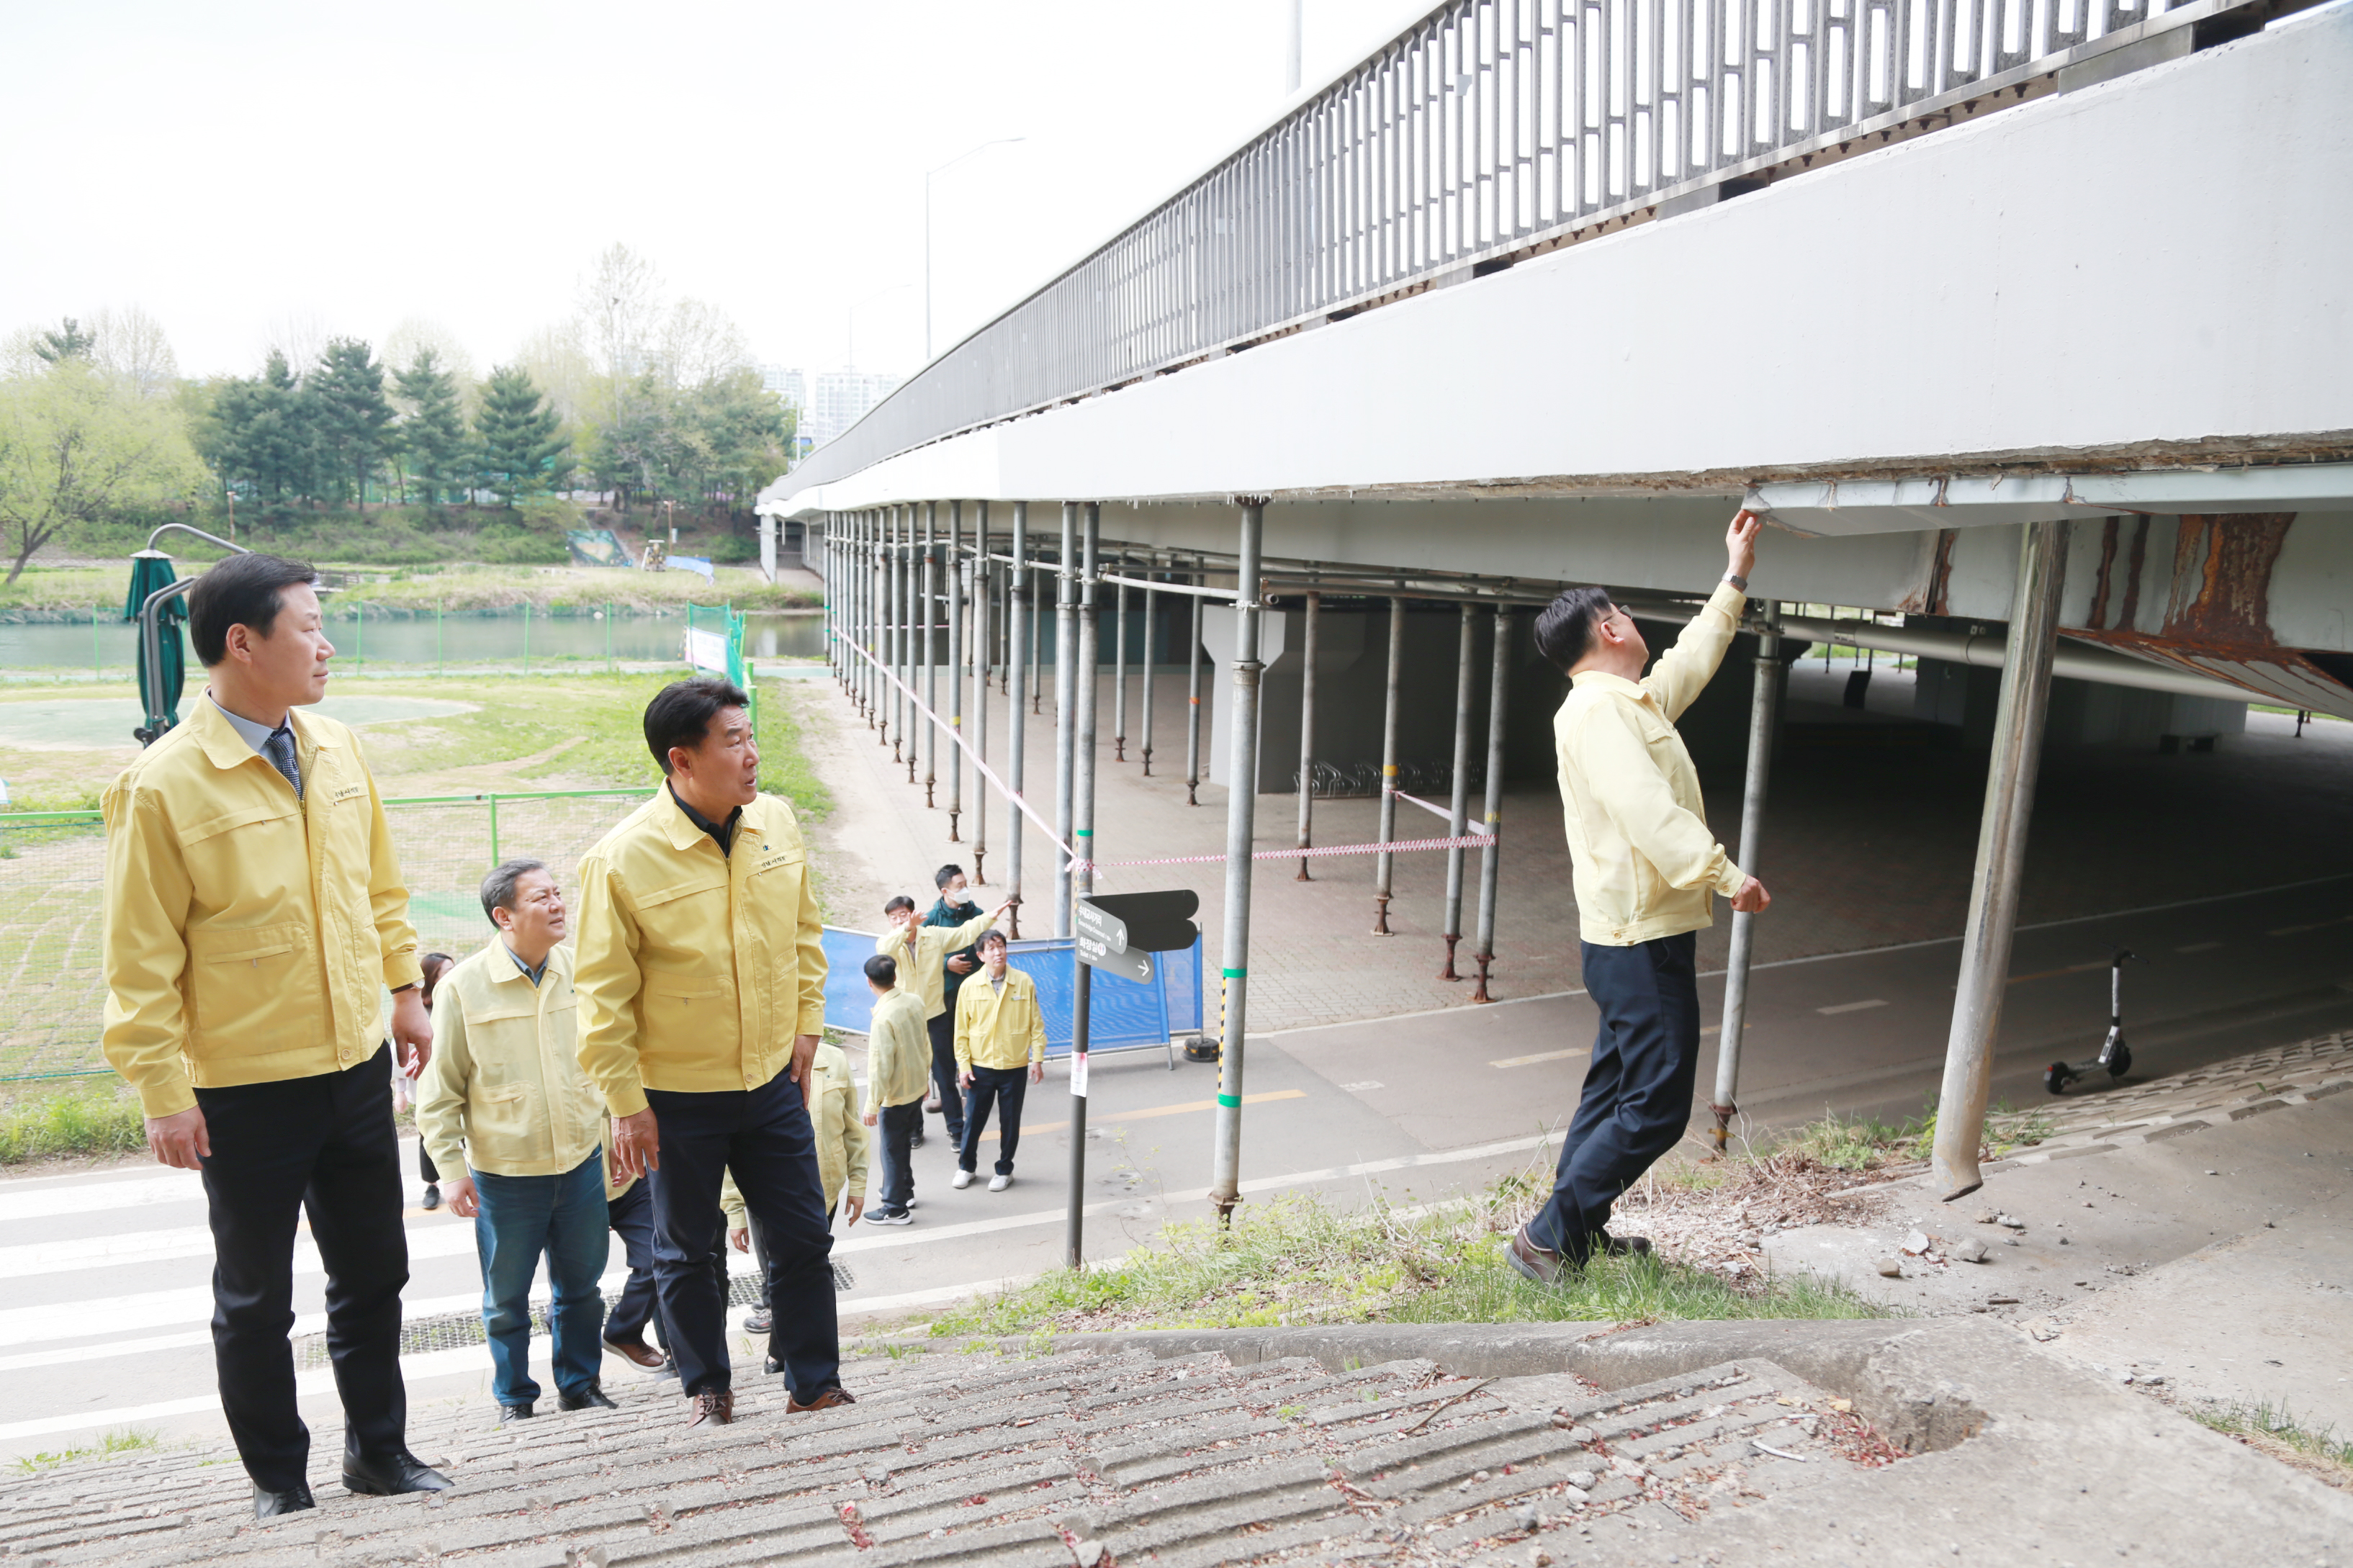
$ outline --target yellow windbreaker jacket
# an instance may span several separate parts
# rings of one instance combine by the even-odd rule
[[[138,1091],[147,1116],[169,1116],[195,1105],[192,1086],[224,1087],[321,1075],[365,1064],[381,1047],[381,989],[417,984],[421,975],[407,898],[380,800],[354,735],[341,723],[295,709],[290,719],[305,787],[302,796],[233,729],[210,700],[198,697],[188,717],[117,776],[101,797],[107,835],[102,955],[108,988],[100,1037],[105,1058]]]
[[[855,1083],[846,1054],[837,1046],[819,1044],[811,1067],[816,1082],[810,1106],[821,1184],[828,1210],[837,1210],[845,1190],[865,1199],[870,1191],[870,1135],[860,1121]],[[747,1223],[747,1206],[730,1172],[723,1176],[722,1208],[728,1228],[743,1228]]]
[[[902,985],[875,1000],[869,1037],[868,1086],[863,1109],[867,1113],[923,1099],[929,1087],[931,1057],[923,1002]]]
[[[644,1089],[701,1093],[761,1088],[788,1067],[797,1034],[821,1034],[827,963],[802,836],[788,804],[764,795],[744,807],[728,855],[690,820],[664,785],[583,858],[575,977],[580,1002],[580,1059],[617,1117],[645,1110]]]
[[[1736,894],[1746,879],[1709,828],[1696,773],[1674,723],[1713,677],[1731,640],[1745,602],[1740,591],[1725,583],[1638,684],[1599,670],[1579,673],[1554,721],[1559,782],[1583,942],[1622,947],[1711,925],[1711,893]]]
[[[486,947],[454,965],[437,986],[433,1018],[435,1049],[418,1086],[417,1124],[427,1152],[444,1176],[479,1171],[510,1178],[568,1173],[598,1151],[605,1139],[605,1102],[578,1062],[572,948],[566,943],[552,949],[538,986],[520,971],[502,940],[494,938]]]
[[[925,1020],[946,1014],[944,963],[946,955],[970,945],[993,926],[994,913],[986,911],[957,927],[916,926],[912,947],[906,935],[894,927],[877,940],[876,952],[892,957],[899,967],[899,985],[921,995],[925,1006]]]
[[[1043,1061],[1046,1043],[1042,1016],[1031,977],[1008,964],[1002,994],[991,984],[986,967],[970,975],[959,992],[955,1034],[955,1050],[959,1070],[976,1066],[1004,1069]]]

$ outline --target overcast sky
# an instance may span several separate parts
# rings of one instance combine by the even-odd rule
[[[736,318],[761,360],[830,369],[855,353],[862,367],[907,373],[923,362],[924,171],[995,137],[1025,140],[981,152],[933,182],[933,341],[943,350],[1261,128],[1282,106],[1285,0],[770,0],[765,4],[406,0],[399,5],[177,0],[0,1],[0,54],[16,63],[0,106],[0,331],[136,303],[162,321],[185,374],[252,371],[280,321],[378,341],[407,317],[445,324],[487,370],[533,330],[565,316],[594,255],[617,239],[651,258],[673,292],[709,299]],[[1432,0],[1306,0],[1306,83],[1326,80],[1430,8]]]

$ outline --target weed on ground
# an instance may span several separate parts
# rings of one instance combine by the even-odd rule
[[[109,1431],[92,1444],[53,1452],[45,1451],[16,1458],[13,1466],[22,1473],[39,1473],[64,1465],[96,1459],[111,1458],[127,1453],[163,1449],[164,1446],[156,1431],[142,1428],[126,1428]]]
[[[136,1099],[103,1083],[27,1096],[0,1108],[0,1165],[62,1156],[119,1154],[143,1151],[146,1146],[143,1112]]]

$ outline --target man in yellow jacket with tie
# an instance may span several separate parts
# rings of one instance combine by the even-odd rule
[[[613,1162],[622,1174],[649,1173],[655,1217],[655,1260],[659,1303],[695,1426],[733,1421],[732,1370],[724,1342],[721,1184],[729,1170],[765,1235],[773,1321],[769,1352],[786,1373],[793,1413],[852,1403],[841,1386],[828,1230],[808,1099],[822,1028],[827,966],[805,845],[791,806],[757,790],[759,756],[743,689],[710,675],[674,683],[655,696],[643,716],[646,742],[666,777],[661,788],[583,858],[575,982],[580,1001],[580,1058],[615,1118]]]
[[[150,1150],[162,1163],[202,1172],[216,1252],[214,1338],[223,1411],[251,1480],[258,1518],[314,1507],[306,1479],[310,1435],[298,1412],[291,1344],[293,1251],[305,1205],[327,1279],[328,1342],[346,1418],[343,1482],[352,1491],[383,1495],[448,1489],[449,1481],[409,1454],[398,1349],[406,1260],[402,1188],[379,997],[392,990],[391,1037],[415,1070],[430,1052],[416,937],[382,805],[355,738],[343,725],[299,711],[324,697],[332,653],[309,565],[251,552],[213,565],[189,592],[189,634],[208,681],[187,721],[161,738],[108,787],[102,1051],[142,1100]]]

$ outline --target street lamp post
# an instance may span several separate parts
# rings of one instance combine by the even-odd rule
[[[933,356],[932,262],[932,184],[936,175],[990,147],[1024,142],[1026,137],[1018,136],[993,140],[975,146],[947,162],[926,172],[925,179],[923,253],[924,257],[925,363],[929,363]]]

